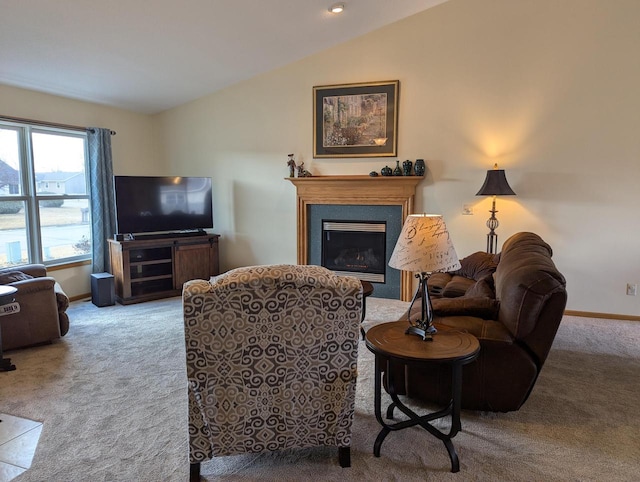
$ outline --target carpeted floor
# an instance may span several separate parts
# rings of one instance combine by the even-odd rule
[[[443,444],[418,426],[387,436],[380,459],[373,456],[372,447],[379,428],[373,414],[373,355],[360,343],[356,415],[353,429],[352,468],[340,469],[336,449],[323,448],[221,458],[203,464],[202,471],[205,480],[245,481],[260,480],[296,481],[301,480],[468,481],[472,480],[537,481],[633,481],[640,477],[640,322],[565,317],[547,362],[528,402],[519,412],[497,413],[462,412],[462,430],[454,440],[462,468],[458,474],[449,473],[450,463]],[[0,412],[43,422],[41,438],[30,469],[14,481],[187,481],[188,477],[185,371],[181,303],[179,297],[136,305],[98,308],[86,301],[75,302],[70,306],[71,330],[65,338],[51,345],[8,353],[18,370],[0,374]],[[367,324],[395,320],[406,309],[407,303],[370,297],[367,306]]]

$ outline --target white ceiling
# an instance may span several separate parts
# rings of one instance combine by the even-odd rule
[[[327,8],[338,0],[7,0],[0,0],[0,83],[150,114],[165,110],[214,92],[225,87],[308,56],[439,4],[447,0],[345,0],[346,8],[340,16],[329,13]]]

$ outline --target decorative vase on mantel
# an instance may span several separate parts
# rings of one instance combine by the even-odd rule
[[[403,175],[406,176],[411,176],[412,166],[413,162],[409,160],[405,160],[402,165],[403,167]]]
[[[425,172],[425,164],[423,159],[417,159],[415,163],[414,170],[416,176],[423,176]]]
[[[396,166],[393,171],[393,175],[396,176],[402,176],[402,170],[400,167],[399,160],[397,160],[396,163],[397,163]]]

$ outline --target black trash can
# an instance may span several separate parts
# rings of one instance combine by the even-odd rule
[[[91,274],[91,283],[92,303],[99,307],[109,306],[115,304],[115,292],[114,277],[111,273],[95,273]]]

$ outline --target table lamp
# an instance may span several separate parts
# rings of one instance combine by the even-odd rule
[[[418,335],[424,340],[430,340],[437,331],[433,324],[433,315],[431,302],[428,290],[428,279],[432,273],[454,271],[461,267],[444,221],[441,215],[426,214],[408,215],[389,262],[389,266],[396,269],[416,272],[416,276],[419,280],[419,285],[411,303],[408,317],[409,327],[405,333]],[[419,296],[421,300],[421,318],[415,321],[411,320],[411,309]]]
[[[487,236],[487,253],[496,253],[497,243],[497,235],[494,230],[500,225],[495,215],[496,211],[496,196],[501,195],[513,195],[517,194],[511,188],[506,180],[505,171],[498,168],[497,162],[492,170],[488,170],[486,176],[484,183],[476,195],[492,195],[493,197],[491,213],[491,217],[487,220],[486,225],[490,230]]]

